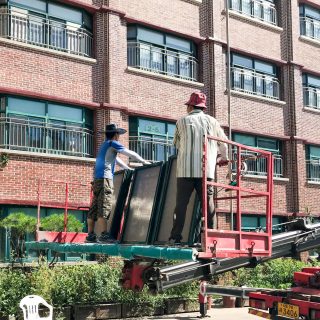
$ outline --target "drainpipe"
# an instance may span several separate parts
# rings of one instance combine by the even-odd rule
[[[228,115],[228,139],[232,141],[232,131],[231,127],[232,123],[231,118],[232,113],[231,106],[231,66],[230,68],[231,62],[230,46],[229,29],[229,5],[228,1],[230,0],[225,0],[226,14],[226,37],[227,47],[226,62],[227,68],[226,79],[227,93]],[[233,202],[231,198],[230,203],[230,208],[231,222],[230,220],[231,226],[231,230],[233,230],[234,221],[233,208]],[[232,165],[230,162],[228,167],[229,175],[231,178],[232,170]],[[232,157],[232,149],[230,145],[229,147],[229,158],[231,161]],[[232,191],[230,191],[230,198],[232,195]]]

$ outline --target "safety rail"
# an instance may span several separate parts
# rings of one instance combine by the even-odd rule
[[[303,88],[304,94],[304,105],[309,108],[320,109],[320,89],[309,87],[305,87]]]
[[[311,182],[320,182],[320,159],[311,159],[313,160],[308,160],[306,161],[307,171],[307,180]]]
[[[270,256],[272,244],[272,203],[273,181],[273,156],[271,152],[256,149],[252,147],[241,145],[241,144],[211,136],[207,136],[204,140],[202,165],[203,175],[202,188],[203,192],[202,197],[202,212],[203,230],[201,243],[203,252],[199,252],[199,258],[209,258],[213,256],[220,257],[262,256]],[[222,183],[211,181],[207,181],[207,169],[208,165],[207,161],[208,139],[210,143],[225,143],[236,150],[237,157],[235,161],[236,173],[235,181],[237,185],[231,184],[226,185]],[[236,225],[235,230],[225,230],[209,229],[207,226],[207,190],[208,184],[231,192],[231,196],[221,197],[216,197],[215,201],[236,200],[236,208],[235,212],[236,218]],[[247,159],[242,155],[245,150],[256,153],[257,157],[266,159],[267,168],[266,177],[266,191],[257,190],[242,185],[242,177],[243,163]],[[242,231],[242,200],[249,198],[266,198],[266,232],[250,232]]]
[[[317,41],[320,41],[320,21],[318,20],[306,17],[300,17],[301,34],[309,38],[313,39]]]
[[[18,9],[11,9],[3,6],[0,10],[0,37],[5,37],[17,41],[55,50],[62,51],[72,54],[88,57],[92,57],[93,53],[93,36],[90,32],[76,24],[72,23],[65,23],[40,16],[30,14]]]
[[[60,180],[38,178],[37,203],[37,218],[36,237],[36,241],[47,240],[45,241],[59,240],[59,242],[83,242],[85,237],[88,234],[84,233],[67,232],[68,214],[68,210],[71,208],[75,208],[79,210],[84,209],[89,209],[90,204],[92,199],[92,192],[91,185],[83,183],[77,182],[68,182]],[[41,210],[41,206],[43,203],[47,206],[57,208],[64,209],[64,232],[58,232],[40,231]],[[44,202],[42,196],[42,192],[45,187],[49,188],[52,193],[55,190],[54,185],[56,185],[56,191],[62,199],[62,201],[57,201],[53,203]],[[87,202],[84,202],[79,208],[79,203],[77,199],[73,199],[73,203],[77,202],[77,206],[71,204],[71,190],[72,186],[75,189],[77,198],[81,190],[83,195],[84,197],[87,192]]]

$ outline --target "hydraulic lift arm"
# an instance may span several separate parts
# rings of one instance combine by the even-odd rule
[[[216,275],[243,267],[253,267],[268,260],[277,258],[294,256],[298,253],[320,247],[320,223],[316,224],[307,224],[301,219],[288,223],[288,231],[274,235],[272,238],[272,255],[268,257],[257,258],[253,257],[233,258],[205,260],[201,260],[179,264],[178,265],[159,267],[161,266],[152,266],[144,270],[143,275],[143,280],[152,292],[161,292],[167,289],[183,283],[198,279],[204,280]]]

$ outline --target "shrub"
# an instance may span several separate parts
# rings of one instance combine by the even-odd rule
[[[41,228],[42,230],[51,231],[55,231],[60,232],[64,231],[64,214],[53,214],[51,215],[46,217],[42,219],[41,220]],[[70,232],[81,232],[83,229],[83,223],[82,223],[74,216],[69,214],[68,216],[67,231]]]
[[[22,238],[27,233],[31,233],[35,231],[36,229],[37,219],[34,217],[29,216],[24,213],[20,212],[16,213],[13,213],[8,216],[2,220],[0,222],[0,227],[4,227],[14,229],[19,237],[20,238]]]

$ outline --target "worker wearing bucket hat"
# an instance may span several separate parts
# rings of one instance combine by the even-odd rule
[[[169,245],[179,245],[181,242],[186,213],[189,200],[194,189],[195,189],[200,200],[202,197],[202,164],[203,142],[204,136],[208,135],[224,139],[228,139],[217,120],[203,112],[207,108],[206,101],[206,95],[201,92],[193,92],[186,104],[188,114],[177,121],[173,143],[176,147],[178,151],[177,160],[177,187],[176,204],[174,212],[173,226],[169,240]],[[228,161],[227,145],[213,140],[208,141],[207,166],[207,176],[210,180],[214,179],[215,173],[215,167],[218,159],[220,165],[226,165]],[[216,216],[214,211],[213,194],[214,193],[213,186],[208,185],[207,191],[208,193],[208,228],[216,228]]]
[[[125,129],[117,127],[116,123],[106,125],[105,131],[106,139],[100,148],[96,159],[96,163],[94,172],[93,191],[93,200],[87,216],[88,230],[88,235],[86,238],[86,242],[96,242],[97,240],[100,242],[114,242],[115,240],[107,233],[107,222],[111,213],[113,189],[113,178],[115,166],[117,164],[124,169],[130,169],[121,159],[117,157],[118,153],[122,154],[144,164],[149,164],[149,163],[133,151],[127,149],[118,141],[120,135],[126,133]],[[98,240],[94,230],[96,220],[102,231]]]

